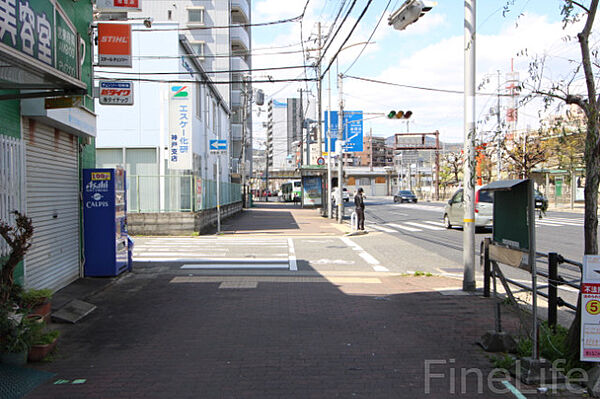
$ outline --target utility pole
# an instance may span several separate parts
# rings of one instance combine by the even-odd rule
[[[500,70],[497,70],[498,77],[497,100],[497,157],[497,172],[498,176],[497,179],[500,180],[500,178],[502,167],[502,161],[501,157],[502,153],[501,148],[501,128],[500,105],[500,84],[501,86],[500,77]]]
[[[265,177],[266,189],[267,193],[270,193],[269,186],[269,164],[270,160],[269,153],[269,145],[267,142],[266,153],[266,158],[265,173]],[[265,201],[268,202],[268,195],[265,196]]]
[[[328,218],[331,219],[333,218],[333,213],[331,197],[332,195],[332,190],[331,186],[332,182],[332,156],[334,152],[332,148],[331,131],[332,129],[331,124],[332,120],[331,115],[331,68],[328,72],[328,130],[327,135],[328,143],[328,159],[327,170],[328,168],[327,177],[327,194],[328,214]]]
[[[344,130],[344,116],[343,111],[344,107],[343,100],[343,74],[339,73],[338,76],[339,105],[338,124],[338,137],[337,142],[339,150],[338,159],[338,185],[337,200],[336,198],[338,209],[338,222],[343,223],[343,216],[344,208],[342,190],[343,192],[343,150],[342,146]]]
[[[301,119],[300,128],[300,143],[301,147],[300,152],[300,157],[301,165],[305,165],[304,160],[303,162],[304,156],[304,146],[308,145],[305,142],[303,131],[304,127],[304,120],[303,99],[303,90],[301,89],[297,89],[300,93],[300,121]]]
[[[321,64],[321,24],[322,23],[318,22],[318,55],[317,74],[318,78],[317,83],[318,99],[317,97],[318,105],[318,129],[317,133],[318,153],[318,157],[322,156],[323,149],[322,144],[322,133],[323,129],[322,122],[322,87]]]
[[[474,153],[476,131],[475,126],[475,107],[476,103],[475,90],[475,84],[476,56],[475,52],[476,6],[476,0],[465,0],[464,5],[464,121],[465,128],[464,137],[464,156],[465,154],[463,187],[464,199],[463,235],[463,262],[464,266],[463,285],[463,291],[474,291],[476,287],[475,280],[475,220],[474,197],[475,192],[473,174],[475,158]]]
[[[370,171],[373,171],[373,147],[372,132],[372,128],[370,128],[369,136],[370,144]]]
[[[247,116],[248,94],[246,77],[243,77],[242,91],[244,99],[243,98],[242,117],[242,151],[241,156],[242,186],[242,206],[245,207],[247,206],[246,190],[246,120]]]

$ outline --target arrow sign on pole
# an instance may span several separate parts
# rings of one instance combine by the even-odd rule
[[[209,149],[212,153],[213,152],[227,151],[227,140],[210,140],[209,143]]]

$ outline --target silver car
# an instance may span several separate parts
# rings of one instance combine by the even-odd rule
[[[486,190],[476,189],[475,200],[475,227],[483,227],[492,226],[493,220],[493,192]],[[458,189],[445,206],[443,218],[445,227],[449,229],[455,226],[463,226],[464,212],[463,189]]]

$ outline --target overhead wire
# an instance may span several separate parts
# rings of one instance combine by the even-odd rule
[[[138,72],[118,71],[96,70],[96,72],[107,73],[121,75],[167,75],[180,74],[184,75],[189,74],[199,75],[203,73],[208,74],[236,73],[260,71],[280,70],[304,68],[304,65],[298,65],[296,66],[286,66],[276,67],[256,68],[243,69],[231,70],[226,70],[206,71],[202,72],[196,71],[192,72],[188,71],[158,72]],[[99,65],[94,65],[97,67]]]
[[[360,58],[364,51],[366,47],[371,41],[372,38],[379,26],[387,10],[390,5],[392,0],[389,0],[376,25],[372,31],[369,37],[362,48],[360,52],[349,67],[346,70],[343,74],[345,75],[354,65],[359,58]]]
[[[161,79],[139,78],[128,77],[126,78],[117,78],[106,76],[101,76],[95,75],[93,80],[105,80],[128,81],[146,82],[169,83],[197,83],[202,84],[206,83],[196,80],[172,79]],[[257,83],[270,83],[293,82],[302,82],[307,81],[311,82],[316,81],[316,78],[290,78],[288,79],[257,79],[247,80],[247,82],[252,84]],[[220,81],[216,80],[211,82],[213,85],[226,84],[231,84],[240,83],[240,80],[232,80]]]
[[[330,62],[319,78],[322,79],[332,66],[333,62],[337,57],[338,55],[342,50],[347,42],[350,38],[361,20],[372,3],[372,0],[369,0],[362,12],[353,26],[351,30],[345,39],[340,46],[338,50],[335,54],[331,59]]]
[[[358,0],[353,0],[348,11],[346,13],[342,21],[333,35],[329,39],[328,37],[329,43],[326,43],[325,47],[322,52],[321,56],[317,62],[317,64],[320,64],[321,62],[335,38],[341,29],[348,17],[351,12],[357,1]],[[324,74],[322,74],[321,79],[323,75],[324,77]],[[333,59],[331,60],[335,59],[335,55]]]

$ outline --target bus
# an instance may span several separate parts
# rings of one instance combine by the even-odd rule
[[[294,201],[295,198],[301,199],[301,180],[290,180],[282,185],[281,188],[282,193],[282,197],[284,201],[289,202]]]

